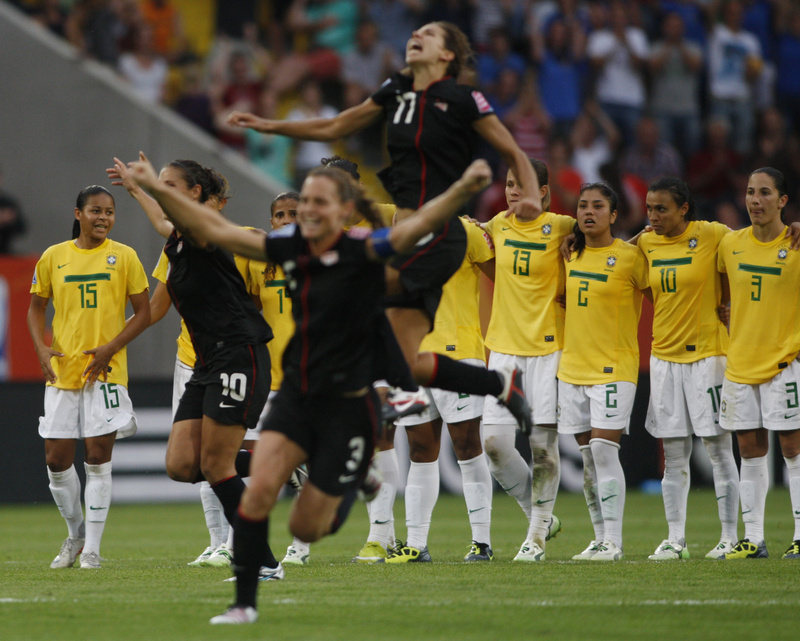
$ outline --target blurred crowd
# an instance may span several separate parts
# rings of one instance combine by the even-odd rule
[[[742,199],[749,170],[770,165],[785,173],[791,190],[786,222],[800,218],[800,2],[796,0],[224,0],[194,3],[176,0],[14,0],[34,20],[73,43],[83,54],[115,67],[143,99],[166,104],[226,144],[244,154],[262,171],[283,183],[297,186],[308,170],[335,151],[327,143],[301,142],[226,127],[225,118],[233,109],[254,112],[264,117],[299,119],[330,116],[367,98],[390,73],[403,67],[406,42],[413,29],[429,21],[446,20],[457,24],[469,37],[476,52],[475,71],[466,81],[481,89],[528,156],[544,159],[550,168],[553,212],[574,214],[580,183],[603,180],[623,195],[616,233],[622,237],[637,232],[646,221],[643,199],[648,183],[663,174],[685,177],[695,196],[702,216],[737,228],[747,224]],[[386,164],[379,128],[350,138],[338,149],[371,170]],[[208,10],[215,35],[208,49],[202,52],[186,33],[186,11]],[[504,170],[490,149],[483,150],[498,173],[498,181],[482,198],[477,216],[486,218],[504,207]]]

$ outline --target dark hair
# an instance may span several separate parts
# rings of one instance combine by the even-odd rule
[[[205,203],[211,195],[218,194],[215,190],[220,188],[212,174],[212,171],[195,161],[191,160],[182,159],[180,160],[175,160],[167,164],[168,167],[172,167],[178,170],[190,189],[197,185],[201,187],[200,203]]]
[[[461,73],[474,67],[475,56],[474,52],[467,37],[460,28],[451,22],[443,21],[432,22],[444,31],[444,45],[447,50],[455,54],[454,58],[448,65],[447,70],[447,74],[457,79]]]
[[[754,174],[763,173],[771,177],[780,196],[781,197],[787,194],[787,182],[784,174],[779,170],[772,167],[761,167],[751,172],[751,178]]]
[[[541,160],[533,158],[528,158],[536,174],[539,185],[541,187],[547,186],[549,181],[549,172],[546,164]]]
[[[664,191],[669,193],[676,205],[680,208],[684,203],[688,203],[688,209],[684,218],[687,221],[695,220],[696,212],[695,204],[692,198],[690,190],[687,184],[679,178],[675,177],[663,177],[651,183],[648,187],[648,192],[655,192]]]
[[[610,211],[612,212],[617,210],[619,201],[619,196],[612,188],[605,183],[599,182],[585,183],[580,186],[580,195],[589,190],[596,189],[608,200]],[[585,235],[580,229],[576,219],[573,230],[575,237],[573,244],[573,248],[577,253],[579,258],[586,246],[586,239]]]
[[[313,169],[309,172],[308,177],[323,176],[328,178],[335,183],[340,199],[344,202],[353,201],[356,210],[368,221],[374,229],[383,228],[384,224],[372,200],[366,197],[362,188],[343,170],[336,167],[321,166]]]
[[[329,158],[323,158],[321,161],[321,165],[327,167],[336,167],[348,173],[354,180],[359,181],[362,179],[358,170],[358,166],[355,162],[337,155],[335,155]]]
[[[104,187],[99,185],[90,185],[81,190],[77,196],[75,208],[79,210],[83,210],[89,198],[94,195],[103,194],[107,195],[112,199],[112,203],[115,203],[114,198],[110,191]],[[72,233],[72,239],[77,239],[80,235],[80,223],[76,218],[73,222]]]
[[[230,190],[230,184],[226,177],[212,168],[204,167],[204,168],[208,173],[210,178],[209,197],[215,197],[221,200],[226,200],[231,197]]]
[[[288,192],[283,192],[274,197],[270,205],[270,216],[274,215],[274,208],[276,204],[280,201],[285,199],[289,199],[299,201],[300,197],[299,193],[292,191],[286,191]]]

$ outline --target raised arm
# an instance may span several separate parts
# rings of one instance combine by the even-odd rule
[[[231,224],[218,213],[207,206],[194,201],[159,181],[154,169],[144,153],[140,152],[139,160],[128,164],[128,168],[132,178],[139,186],[150,194],[169,218],[174,221],[175,225],[190,237],[201,243],[213,244],[245,257],[261,260],[265,260],[265,232],[248,229]]]
[[[491,181],[491,170],[485,160],[475,160],[465,171],[461,178],[450,186],[447,191],[425,204],[416,214],[405,219],[387,230],[385,236],[395,253],[402,253],[412,248],[421,238],[438,229],[463,205],[473,196],[487,187]],[[376,259],[381,255],[381,251],[375,251],[374,240],[368,245]]]
[[[364,102],[341,112],[332,118],[320,118],[297,121],[273,120],[264,119],[250,113],[234,111],[227,118],[227,124],[236,127],[249,128],[262,133],[282,135],[302,140],[330,141],[346,136],[366,127],[381,116],[382,108],[368,97]]]
[[[173,231],[173,225],[166,217],[163,211],[156,201],[145,192],[130,176],[127,168],[123,162],[115,157],[113,167],[105,169],[112,185],[125,187],[129,194],[138,202],[158,234],[167,239]]]
[[[529,160],[514,140],[511,134],[495,115],[489,115],[475,122],[473,126],[476,131],[499,152],[520,183],[522,190],[522,197],[514,206],[509,208],[509,213],[516,213],[526,218],[536,218],[542,211],[538,180]]]

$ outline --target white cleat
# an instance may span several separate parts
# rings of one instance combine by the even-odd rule
[[[213,552],[201,565],[204,567],[228,567],[231,565],[233,558],[232,551],[226,543],[221,543]]]
[[[214,617],[210,619],[209,623],[213,625],[222,624],[247,624],[256,622],[258,619],[258,613],[253,607],[247,606],[232,606],[226,610],[223,614]]]
[[[85,552],[80,555],[80,569],[101,569],[101,562],[103,559],[95,552]]]
[[[656,549],[653,554],[649,555],[647,559],[654,560],[674,560],[689,559],[690,555],[688,550],[685,545],[678,542],[672,542],[668,540],[664,540]]]
[[[591,557],[590,561],[605,562],[609,562],[621,560],[623,557],[623,550],[614,543],[610,541],[604,541],[598,545],[598,551]]]
[[[537,562],[545,560],[545,550],[537,543],[527,539],[522,545],[516,556],[514,557],[513,561],[518,562]]]
[[[85,540],[83,538],[77,539],[67,538],[63,542],[59,553],[51,563],[50,568],[54,569],[72,567],[75,563],[80,553],[82,552]]]
[[[309,558],[309,548],[303,549],[293,544],[288,547],[285,555],[281,562],[282,565],[288,564],[291,565],[307,565]]]
[[[214,548],[208,546],[194,561],[187,563],[188,566],[193,567],[201,567],[205,566],[205,562],[209,559],[214,552]]]
[[[735,545],[736,545],[736,541],[728,541],[722,540],[711,550],[705,555],[705,558],[714,559],[719,559],[724,558],[724,555],[732,552]]]
[[[595,554],[599,551],[599,545],[596,541],[592,540],[588,546],[580,553],[572,556],[572,560],[591,560]]]
[[[282,580],[285,578],[285,570],[280,562],[276,568],[270,568],[263,565],[259,570],[259,574],[258,578],[259,582],[265,581]],[[226,582],[235,582],[238,578],[234,576],[224,580]]]

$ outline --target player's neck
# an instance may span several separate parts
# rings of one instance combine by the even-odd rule
[[[586,247],[591,248],[604,248],[609,246],[613,243],[615,239],[609,230],[605,233],[595,236],[590,236],[586,235]]]
[[[415,91],[425,91],[430,85],[443,79],[446,75],[446,68],[438,65],[428,65],[417,67],[412,67],[413,77],[413,87]]]
[[[784,233],[786,226],[780,219],[778,219],[766,225],[753,225],[752,228],[753,235],[759,242],[768,243],[776,239]]]
[[[77,248],[85,250],[90,250],[98,248],[106,242],[107,238],[102,239],[100,240],[91,238],[87,238],[83,236],[80,236],[74,240],[74,243]]]

